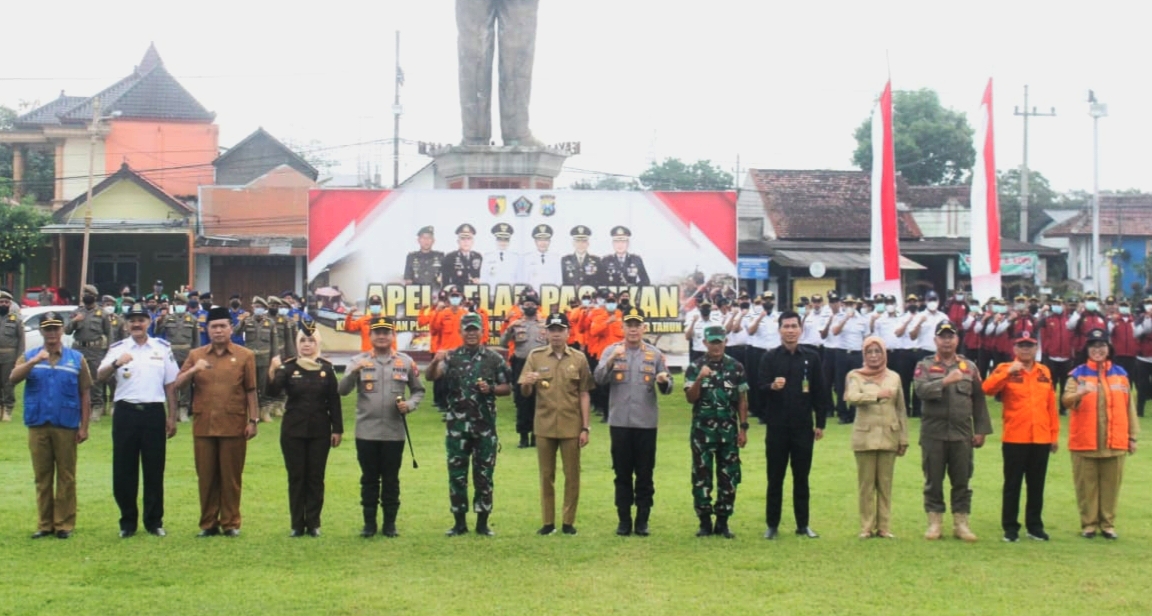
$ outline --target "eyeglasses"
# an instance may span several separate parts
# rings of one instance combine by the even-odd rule
[[[879,349],[875,348],[869,348],[864,351],[864,355],[883,355],[883,351]]]

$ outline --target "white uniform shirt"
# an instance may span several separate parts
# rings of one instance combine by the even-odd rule
[[[749,336],[747,330],[742,326],[748,314],[742,315],[739,309],[735,309],[730,312],[724,323],[726,329],[732,325],[735,320],[736,330],[727,334],[727,346],[736,346],[747,345],[749,342]]]
[[[851,316],[845,317],[844,324],[839,336],[841,347],[846,350],[856,352],[862,351],[864,338],[868,335],[870,327],[870,317],[857,312]]]
[[[483,254],[483,263],[479,279],[484,283],[491,285],[504,284],[514,284],[519,283],[519,268],[522,257],[519,253],[508,250],[503,251],[495,250]]]
[[[897,316],[897,329],[903,327],[903,332],[900,336],[901,342],[901,348],[906,349],[917,349],[916,341],[911,338],[911,333],[914,321],[917,317],[915,313],[905,312]]]
[[[539,290],[542,285],[560,285],[562,281],[561,255],[548,252],[544,253],[533,251],[522,255],[519,273],[523,279],[519,282],[531,285],[534,289]]]
[[[806,314],[801,320],[802,332],[798,343],[818,347],[823,346],[824,340],[821,334],[825,320],[825,316],[820,312]]]
[[[693,326],[693,335],[690,350],[698,351],[702,352],[706,351],[706,345],[704,341],[704,329],[713,325],[722,325],[721,316],[718,312],[714,311],[710,313],[708,320],[700,317],[699,312],[695,316],[695,322]],[[694,322],[689,319],[690,326]]]
[[[159,403],[166,402],[165,386],[176,380],[179,370],[167,341],[150,337],[141,345],[136,344],[131,336],[112,345],[97,369],[110,366],[126,353],[132,356],[132,361],[115,370],[116,386],[114,401],[123,401],[136,404]]]
[[[764,315],[763,319],[761,319],[755,334],[750,334],[750,344],[755,347],[760,349],[769,350],[780,346],[781,342],[779,331],[779,319],[780,313],[774,311]],[[759,313],[755,315],[749,315],[745,322],[745,329],[750,328],[755,321]]]
[[[886,313],[873,322],[873,335],[880,337],[889,351],[904,349],[904,339],[895,335],[895,330],[899,326],[900,320],[899,316],[894,313]]]
[[[824,344],[825,348],[836,349],[844,349],[841,335],[835,333],[835,329],[837,325],[847,318],[845,313],[842,309],[834,314],[829,314],[826,323],[830,320],[830,325],[828,325],[828,333],[824,340]]]
[[[918,337],[914,344],[915,348],[919,348],[923,351],[936,352],[935,333],[936,328],[939,323],[948,320],[947,315],[941,311],[932,312],[927,310],[917,315],[917,321],[922,315],[925,319],[921,325]]]

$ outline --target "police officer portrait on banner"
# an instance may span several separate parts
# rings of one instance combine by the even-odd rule
[[[467,285],[479,284],[482,275],[483,255],[473,250],[476,231],[475,227],[467,223],[458,226],[455,231],[457,238],[457,249],[444,255],[441,272],[441,281],[445,287],[452,285],[462,290]]]
[[[613,253],[605,256],[601,259],[606,284],[613,285],[647,286],[651,283],[643,261],[640,255],[629,252],[632,233],[628,227],[619,225],[612,228],[610,232],[612,239]]]
[[[429,285],[435,288],[439,288],[441,281],[441,273],[444,257],[444,253],[432,249],[435,242],[434,227],[429,225],[420,228],[417,232],[417,238],[419,249],[408,253],[406,257],[403,278],[405,284]]]
[[[592,232],[590,228],[584,225],[577,225],[570,230],[574,252],[561,258],[562,284],[578,287],[583,286],[597,286],[603,283],[601,259],[597,256],[588,253],[590,239]]]

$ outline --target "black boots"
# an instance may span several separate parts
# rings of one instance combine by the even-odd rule
[[[638,536],[645,537],[649,536],[649,527],[648,523],[650,514],[650,507],[637,507],[637,513],[634,526],[634,533]]]
[[[393,509],[384,509],[384,519],[383,528],[381,532],[385,536],[391,538],[399,537],[396,527],[396,521],[398,508]]]
[[[488,524],[489,512],[481,512],[477,514],[477,521],[475,530],[477,535],[486,536],[493,536],[496,534],[489,528]]]
[[[631,513],[631,506],[626,507],[617,507],[619,523],[615,533],[619,536],[628,536],[632,534],[633,528],[633,523]]]
[[[708,514],[703,514],[699,516],[700,523],[699,528],[696,534],[697,537],[705,537],[713,535],[713,526],[711,516]]]
[[[364,538],[370,538],[377,534],[376,507],[363,507],[363,513],[364,525],[362,530],[360,536]]]
[[[529,447],[529,440],[528,433],[520,433],[520,437],[518,445],[518,448],[523,449]]]
[[[713,534],[722,536],[726,538],[731,539],[735,537],[734,533],[731,532],[728,527],[728,516],[717,515],[715,525],[713,530]]]
[[[463,511],[459,513],[454,513],[455,523],[453,527],[449,529],[446,533],[447,536],[460,536],[468,533],[468,530],[466,522],[466,515]]]

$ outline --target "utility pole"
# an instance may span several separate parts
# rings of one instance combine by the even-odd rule
[[[95,147],[100,116],[100,101],[98,97],[93,102],[92,118],[89,128],[90,143],[89,148],[89,169],[85,207],[84,228],[82,250],[81,277],[80,282],[81,292],[84,285],[88,284],[88,270],[90,239],[93,216],[92,211],[92,206],[94,175]],[[61,280],[59,285],[66,286],[65,281]],[[83,297],[83,291],[78,295]]]
[[[400,88],[404,82],[404,76],[399,62],[400,46],[400,31],[396,31],[395,77],[395,97],[392,109],[394,116],[393,161],[393,188],[399,187],[399,148],[400,138],[399,134],[400,126],[400,119],[402,112],[402,107],[400,103]]]
[[[1028,86],[1024,85],[1024,100],[1023,111],[1018,107],[1014,108],[1014,115],[1023,116],[1024,139],[1023,144],[1023,161],[1020,176],[1020,239],[1023,243],[1028,241],[1028,214],[1029,182],[1028,151],[1028,123],[1029,117],[1050,117],[1056,115],[1054,107],[1048,112],[1038,112],[1034,106],[1029,111],[1028,102]]]
[[[1089,112],[1093,120],[1093,161],[1094,177],[1092,207],[1093,216],[1092,221],[1092,273],[1097,293],[1103,293],[1103,283],[1100,271],[1100,214],[1099,191],[1099,170],[1098,123],[1099,119],[1108,115],[1107,104],[1098,102],[1093,91],[1089,90],[1088,100],[1090,107]],[[1111,286],[1111,276],[1109,276],[1108,285]]]

